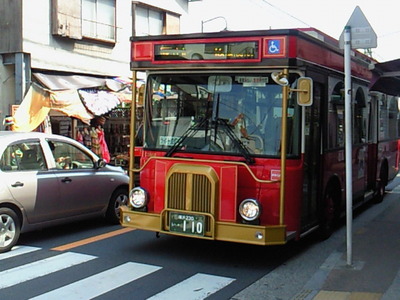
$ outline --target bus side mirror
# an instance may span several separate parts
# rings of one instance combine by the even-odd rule
[[[303,106],[311,106],[313,102],[313,82],[311,78],[307,77],[301,77],[298,79],[297,86],[297,90],[296,88],[297,94],[297,101],[298,105]]]
[[[145,84],[142,84],[139,88],[137,92],[137,104],[141,106],[142,106],[144,102],[144,98]]]

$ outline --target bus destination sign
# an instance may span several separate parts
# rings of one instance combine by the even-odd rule
[[[226,42],[186,42],[170,44],[171,43],[155,44],[154,47],[154,57],[155,61],[164,61],[201,60],[249,60],[259,59],[259,41],[228,41]]]

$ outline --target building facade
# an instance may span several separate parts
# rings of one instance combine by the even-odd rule
[[[21,112],[22,103],[31,95],[32,85],[36,89],[44,89],[52,104],[49,115],[52,132],[77,138],[78,131],[93,125],[88,122],[107,113],[107,123],[104,127],[110,147],[110,152],[121,153],[127,151],[129,128],[129,102],[132,98],[129,92],[131,72],[129,67],[130,59],[130,36],[136,35],[172,34],[180,32],[180,19],[188,14],[188,0],[167,0],[163,1],[149,0],[142,1],[120,0],[0,0],[0,102],[0,120],[4,120],[6,116],[13,115],[17,111]],[[78,100],[82,100],[84,106],[78,109],[88,110],[89,118],[86,112],[72,114],[68,109],[52,109],[65,104],[65,94],[60,94],[70,90]],[[116,101],[114,91],[124,89],[125,94]],[[0,129],[4,130],[5,126],[2,121]],[[116,82],[112,79],[123,79]]]
[[[179,18],[187,12],[188,1],[178,0],[163,1],[163,6],[158,5],[160,1],[99,0],[0,0],[0,77],[0,105],[1,117],[10,114],[12,105],[17,105],[21,103],[30,85],[35,78],[34,73],[61,75],[65,76],[74,75],[91,76],[100,78],[123,77],[130,77],[129,61],[130,49],[129,37],[136,32],[140,34],[178,33],[180,29]]]

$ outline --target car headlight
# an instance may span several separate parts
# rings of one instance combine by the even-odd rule
[[[239,207],[239,213],[244,220],[249,221],[253,221],[257,219],[260,215],[261,211],[261,209],[260,205],[257,200],[253,199],[246,199],[241,202],[241,203]]]
[[[146,191],[143,188],[139,187],[134,187],[130,192],[129,197],[129,201],[132,206],[133,207],[138,209],[142,208],[146,206],[148,201],[148,195]]]

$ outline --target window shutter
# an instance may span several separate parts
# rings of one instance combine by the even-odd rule
[[[81,29],[82,25],[81,16],[81,0],[71,0],[67,1],[61,0],[52,0],[52,34],[55,35],[72,38],[73,39],[82,39],[82,33]]]

